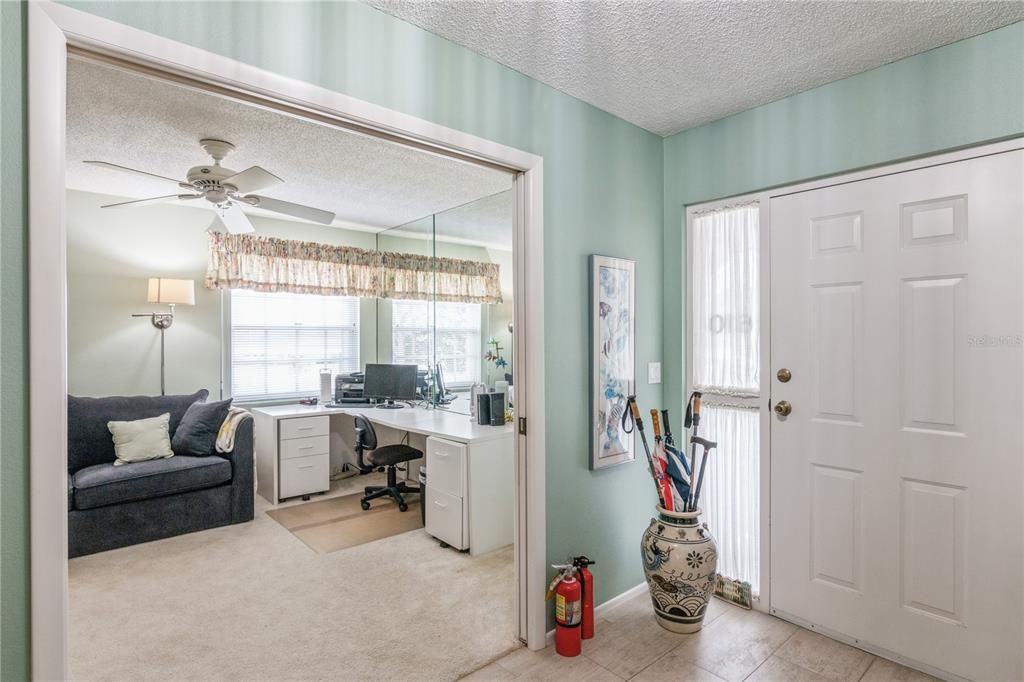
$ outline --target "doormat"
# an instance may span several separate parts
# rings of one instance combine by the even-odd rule
[[[409,511],[400,512],[397,505],[389,499],[379,499],[371,501],[371,510],[363,511],[360,505],[361,494],[353,494],[267,511],[268,515],[312,549],[320,554],[327,554],[343,549],[367,543],[423,527],[419,506],[420,502],[418,493],[404,495]]]
[[[752,599],[751,586],[749,582],[730,579],[716,574],[714,595],[727,601],[745,608],[749,610],[752,608]]]

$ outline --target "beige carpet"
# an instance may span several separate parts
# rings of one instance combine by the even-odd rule
[[[151,679],[320,680],[453,680],[514,648],[514,584],[511,546],[476,558],[442,547],[420,529],[328,554],[318,554],[265,514],[269,506],[258,497],[256,521],[202,532],[70,560],[70,667],[72,679],[143,680]]]
[[[423,527],[419,503],[419,495],[411,494],[406,496],[409,511],[401,512],[392,500],[372,500],[370,510],[363,510],[360,505],[361,494],[351,494],[325,500],[271,510],[267,514],[320,554],[326,554]]]

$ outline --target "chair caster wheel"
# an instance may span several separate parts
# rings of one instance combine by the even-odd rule
[[[364,510],[369,510],[370,508],[370,503],[367,501],[361,501],[361,508]]]
[[[400,512],[406,512],[408,509],[408,505],[404,503],[403,503],[399,505],[399,508]]]

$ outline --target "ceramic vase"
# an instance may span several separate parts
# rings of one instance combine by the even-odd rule
[[[680,633],[692,633],[701,629],[708,603],[713,594],[717,563],[717,546],[706,525],[699,521],[700,509],[693,512],[670,512],[658,506],[658,515],[644,532],[641,544],[644,571],[658,622],[665,629]]]

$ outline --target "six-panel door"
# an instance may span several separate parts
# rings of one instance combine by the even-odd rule
[[[771,401],[789,401],[793,410],[787,417],[772,416],[771,596],[773,609],[939,669],[974,679],[1022,679],[1022,462],[1024,458],[1022,374],[1022,210],[1024,152],[1019,150],[775,198],[771,203]],[[788,383],[774,378],[782,367],[792,372]]]

